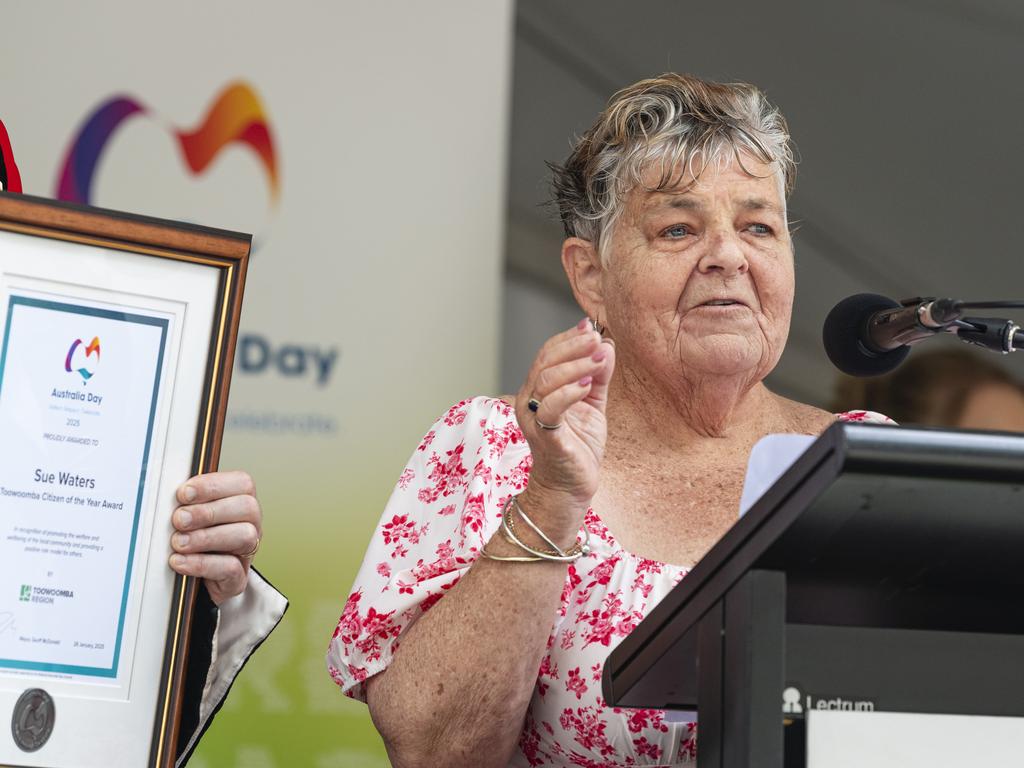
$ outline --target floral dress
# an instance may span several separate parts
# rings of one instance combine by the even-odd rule
[[[407,628],[442,597],[472,565],[484,545],[499,528],[503,505],[510,495],[524,491],[531,467],[531,454],[510,406],[501,400],[481,397],[456,403],[427,433],[402,473],[371,542],[328,649],[328,673],[347,695],[365,701],[364,680],[386,669]],[[696,714],[608,707],[600,695],[602,670],[607,655],[687,573],[686,568],[636,556],[620,547],[593,509],[588,511],[584,522],[591,534],[591,553],[570,565],[519,742],[509,766],[578,766],[585,768],[686,765],[696,760]],[[883,416],[858,410],[838,416],[842,421],[889,421]]]

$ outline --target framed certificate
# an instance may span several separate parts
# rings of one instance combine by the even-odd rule
[[[167,565],[176,487],[193,474],[216,470],[251,237],[238,234],[0,192],[0,766],[95,768],[173,765],[195,580],[175,575]]]

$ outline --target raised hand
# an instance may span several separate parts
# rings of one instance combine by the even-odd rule
[[[605,415],[609,383],[614,369],[615,354],[613,344],[602,342],[600,335],[592,329],[585,318],[576,327],[552,337],[542,346],[517,396],[515,405],[517,418],[531,449],[533,464],[529,484],[530,490],[563,494],[576,503],[572,505],[585,508],[596,491],[607,431]]]

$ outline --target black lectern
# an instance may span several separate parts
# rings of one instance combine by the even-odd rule
[[[603,692],[608,705],[698,710],[700,768],[775,768],[802,764],[804,715],[813,709],[1024,716],[1024,435],[845,424],[832,425],[698,563],[688,575],[610,655],[604,669]]]

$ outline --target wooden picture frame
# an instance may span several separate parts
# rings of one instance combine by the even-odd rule
[[[9,193],[0,192],[0,429],[17,419],[25,434],[8,427],[8,452],[19,461],[28,453],[44,459],[73,456],[76,466],[98,468],[99,481],[80,472],[65,476],[37,466],[30,478],[23,469],[0,470],[0,765],[63,768],[108,765],[174,766],[196,579],[175,575],[167,565],[173,490],[189,476],[217,470],[251,239],[248,235]],[[124,572],[116,646],[70,639],[84,628],[67,618],[49,639],[45,627],[63,610],[69,618],[93,606],[112,618],[96,626],[115,627],[113,601],[97,597],[106,583],[93,575],[69,588],[55,574],[120,573]],[[90,345],[76,337],[59,373],[49,363],[57,354],[37,348],[67,338],[71,321],[113,334],[114,351],[102,353],[98,335]],[[100,499],[104,476],[137,492],[120,513],[87,515],[94,504],[101,511],[127,502]],[[133,456],[142,445],[141,472],[112,474],[122,456]],[[101,410],[115,406],[132,415],[143,411],[132,403],[147,403],[148,424]],[[39,492],[55,473],[60,484],[69,476],[82,487]],[[46,534],[33,535],[25,520],[48,520]],[[94,550],[69,550],[103,529]],[[115,738],[102,723],[113,715],[125,734]],[[58,402],[58,398],[96,397],[96,405]],[[13,570],[31,571],[42,561],[57,564],[30,577]],[[104,381],[116,397],[95,395]],[[4,360],[9,353],[6,419]],[[12,606],[12,590],[20,586],[19,604]],[[65,518],[74,522],[60,530],[50,530]],[[49,387],[59,374],[67,388]],[[36,585],[45,578],[58,579],[50,587]],[[70,426],[48,427],[55,417]],[[77,559],[98,563],[89,571]],[[142,354],[117,353],[118,345]],[[152,722],[152,737],[140,723]]]

